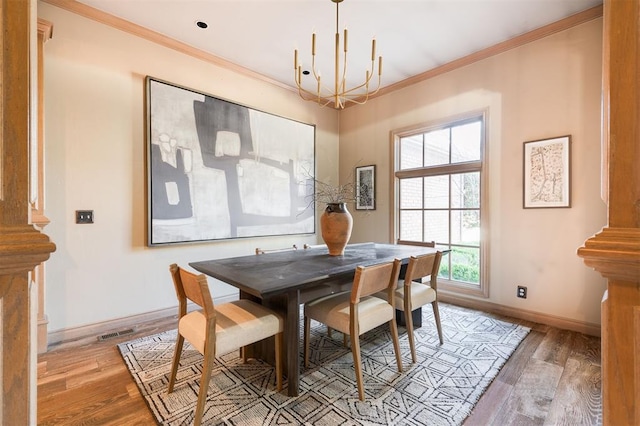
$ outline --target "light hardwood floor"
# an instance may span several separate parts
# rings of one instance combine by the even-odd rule
[[[601,403],[600,339],[543,325],[505,318],[529,326],[532,330],[508,361],[482,397],[464,425],[598,425],[602,424]],[[135,333],[98,342],[96,337],[60,344],[38,357],[38,425],[151,425],[155,422],[120,355],[116,344],[146,335],[154,334],[177,326],[175,317],[138,325]]]

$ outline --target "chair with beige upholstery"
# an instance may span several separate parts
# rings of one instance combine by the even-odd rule
[[[385,323],[389,323],[391,330],[398,371],[402,373],[402,364],[400,355],[398,335],[393,304],[394,293],[400,270],[401,261],[397,258],[394,262],[366,267],[361,266],[357,267],[351,291],[331,295],[319,298],[306,304],[304,308],[304,364],[308,368],[309,358],[309,335],[311,319],[318,321],[333,329],[349,335],[350,337],[358,390],[360,400],[364,402],[364,387],[363,383],[359,336],[372,329]],[[387,289],[388,300],[382,299],[372,296],[374,293]]]
[[[244,299],[215,306],[204,274],[197,275],[189,272],[172,263],[170,270],[179,302],[178,334],[168,388],[168,393],[172,393],[185,339],[204,356],[204,362],[194,421],[195,426],[200,425],[208,390],[212,367],[216,357],[236,350],[275,335],[275,363],[276,387],[279,392],[282,388],[281,353],[284,321],[280,315],[256,303]],[[197,304],[203,309],[187,313],[187,301]]]
[[[412,311],[431,302],[439,338],[440,344],[443,344],[443,337],[440,319],[437,296],[437,277],[443,252],[439,252],[420,256],[412,256],[409,261],[404,280],[399,282],[395,292],[395,308],[404,312],[408,337],[410,345],[412,360],[415,364],[417,360],[415,348]],[[429,277],[429,284],[422,282],[425,277]],[[379,293],[378,296],[383,298],[383,294]]]

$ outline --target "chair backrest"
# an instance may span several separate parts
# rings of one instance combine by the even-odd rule
[[[351,295],[351,303],[358,303],[361,298],[374,294],[381,291],[387,290],[391,298],[397,283],[401,265],[401,259],[395,259],[394,261],[383,264],[366,267],[358,266],[356,269]]]
[[[187,301],[189,300],[201,307],[206,318],[209,319],[215,316],[215,312],[213,300],[209,290],[206,276],[202,274],[196,275],[181,268],[176,264],[171,264],[170,269],[179,303],[179,317],[186,315]]]
[[[290,251],[297,250],[297,246],[295,244],[291,247],[275,249],[264,249],[256,248],[255,251],[256,255],[286,251]]]
[[[418,280],[427,276],[430,276],[430,287],[437,291],[437,277],[439,270],[442,256],[442,252],[438,251],[438,252],[430,254],[418,256],[412,256],[409,261],[405,276],[404,282],[405,286],[410,285],[412,281]]]

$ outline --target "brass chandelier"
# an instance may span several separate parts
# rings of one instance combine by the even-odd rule
[[[320,74],[316,68],[316,33],[312,33],[312,61],[311,72],[302,70],[302,67],[298,60],[298,50],[294,49],[294,60],[295,82],[302,99],[316,102],[323,107],[332,104],[337,109],[343,109],[348,102],[359,104],[364,104],[370,96],[378,92],[380,86],[382,71],[382,56],[378,56],[377,85],[373,91],[369,86],[374,74],[376,51],[376,40],[372,38],[371,53],[371,67],[366,72],[365,80],[362,84],[348,89],[346,85],[347,65],[347,28],[344,29],[343,46],[343,58],[340,62],[340,36],[338,28],[339,18],[339,4],[344,0],[330,0],[336,4],[335,60],[335,77],[333,90],[324,86]],[[312,73],[317,87],[315,92],[305,89],[302,85],[303,75]]]

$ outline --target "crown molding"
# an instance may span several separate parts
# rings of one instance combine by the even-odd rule
[[[254,71],[191,46],[159,33],[148,29],[87,5],[74,0],[40,0],[44,2],[76,14],[157,44],[162,46],[168,48],[240,74],[255,79],[283,88],[294,91],[293,87],[282,83]]]
[[[380,89],[378,93],[370,98],[378,97],[404,88],[435,77],[505,52],[579,25],[601,17],[603,16],[603,6],[599,5],[563,19],[515,37],[440,66],[425,72]]]
[[[160,45],[238,73],[297,93],[298,89],[292,85],[284,84],[266,76],[161,34],[74,0],[41,0],[47,3],[150,41]],[[508,40],[399,82],[382,88],[374,95],[369,96],[370,100],[429,79],[521,46],[603,16],[603,6],[599,5]]]

